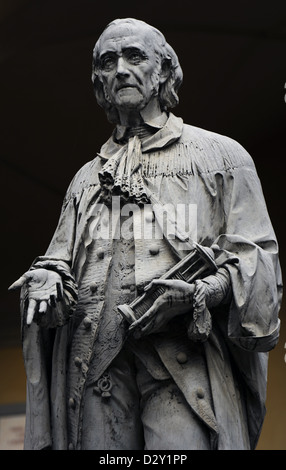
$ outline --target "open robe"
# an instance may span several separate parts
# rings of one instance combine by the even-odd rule
[[[252,159],[244,149],[233,140],[183,123],[181,119],[170,114],[166,125],[152,136],[142,139],[141,172],[146,189],[163,204],[197,204],[197,243],[214,248],[218,266],[224,266],[230,274],[232,293],[231,303],[213,310],[213,329],[208,340],[204,344],[212,393],[216,425],[210,426],[216,435],[216,449],[244,448],[242,442],[248,439],[251,448],[255,448],[264,418],[266,392],[268,351],[277,344],[279,332],[278,314],[281,301],[281,275],[276,238],[271,225],[260,184]],[[77,307],[73,307],[64,321],[61,315],[57,328],[44,328],[40,322],[27,327],[23,320],[23,349],[27,378],[27,411],[25,445],[27,449],[39,449],[51,446],[56,449],[66,449],[71,435],[80,449],[81,406],[90,363],[103,317],[105,293],[112,257],[112,239],[93,240],[90,228],[97,216],[93,209],[100,200],[101,190],[98,174],[109,159],[123,147],[110,138],[96,158],[82,167],[71,183],[65,198],[58,226],[45,256],[37,258],[32,267],[45,267],[74,276],[79,292]],[[92,242],[104,249],[104,256],[95,267],[98,294],[92,302],[81,288],[85,280],[85,267],[89,249]],[[126,326],[119,314],[114,321],[114,345],[111,340],[109,357],[98,358],[98,374],[102,374],[122,346],[125,336]],[[78,406],[67,433],[67,390],[74,388]],[[235,426],[240,419],[238,388],[243,396],[247,417],[247,439],[241,436],[243,426]],[[79,350],[83,360],[80,379],[71,370],[73,366],[70,360]],[[188,385],[183,381],[186,376],[176,379],[191,406],[199,413],[188,397]],[[87,341],[82,330],[85,315],[90,321]],[[154,269],[148,269],[149,279],[162,276],[154,264]],[[135,268],[140,278],[143,257],[137,260],[135,255]],[[176,250],[176,257],[182,257],[187,253]],[[75,295],[70,285],[66,288]]]

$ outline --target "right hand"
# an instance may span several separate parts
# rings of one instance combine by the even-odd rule
[[[54,271],[41,268],[37,269],[31,270],[25,273],[9,287],[9,290],[13,290],[21,287],[25,285],[28,296],[28,304],[26,321],[28,325],[32,323],[35,313],[45,314],[49,306],[50,307],[56,307],[56,302],[63,300],[63,288],[62,279],[60,275]]]
[[[158,297],[148,311],[130,326],[129,331],[136,330],[136,338],[158,331],[168,323],[172,319],[193,309],[193,296],[195,289],[195,285],[179,279],[153,279],[147,287],[145,287],[145,292],[157,286],[162,286],[165,288],[165,292]]]

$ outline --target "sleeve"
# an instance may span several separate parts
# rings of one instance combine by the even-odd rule
[[[53,409],[54,403],[51,398],[51,391],[55,382],[59,395],[63,393],[65,370],[66,341],[62,340],[61,349],[56,346],[67,334],[68,328],[68,320],[76,304],[77,286],[71,268],[71,261],[76,215],[75,199],[71,197],[64,201],[58,225],[49,248],[44,256],[36,258],[30,269],[44,268],[55,271],[62,276],[64,292],[64,300],[55,308],[49,308],[45,315],[38,316],[29,326],[25,323],[26,297],[25,285],[22,289],[20,309],[22,318],[22,341],[23,357],[27,379],[27,401],[26,406],[25,449],[29,450],[48,449],[52,448],[53,442]],[[57,431],[64,433],[64,428]],[[57,407],[56,397],[53,398]]]
[[[77,300],[77,286],[74,275],[71,268],[72,264],[73,251],[76,226],[77,211],[76,199],[69,188],[65,199],[62,208],[58,224],[48,249],[45,255],[37,257],[33,262],[30,268],[32,270],[41,268],[57,272],[61,277],[63,285],[63,300],[57,303],[56,307],[49,307],[45,315],[36,315],[35,320],[40,326],[45,327],[52,328],[64,325],[72,314],[75,308]],[[21,294],[21,307],[23,322],[25,317],[27,292],[24,285]]]
[[[225,219],[225,231],[218,236],[214,243],[214,249],[218,266],[226,269],[229,274],[232,294],[226,318],[219,318],[227,336],[231,342],[244,349],[261,352],[269,351],[276,345],[279,335],[280,322],[278,315],[282,298],[282,278],[278,255],[278,245],[268,213],[259,179],[251,158],[243,148],[237,144],[239,152],[243,154],[245,162],[243,166],[235,167],[225,172],[223,182],[223,199]]]

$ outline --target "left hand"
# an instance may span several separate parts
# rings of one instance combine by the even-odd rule
[[[157,331],[168,323],[174,317],[192,309],[192,302],[195,289],[194,284],[188,284],[186,281],[169,279],[165,280],[161,279],[154,279],[149,285],[145,287],[145,291],[151,290],[152,288],[162,286],[165,288],[165,292],[158,297],[150,309],[139,319],[132,324],[129,329],[131,331],[136,330],[136,337],[139,338],[140,336],[149,334]]]

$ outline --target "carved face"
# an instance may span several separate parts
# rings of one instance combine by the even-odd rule
[[[137,28],[129,24],[123,24],[110,27],[106,30],[102,36],[100,44],[99,61],[99,77],[103,84],[106,99],[119,110],[130,109],[136,109],[141,110],[147,105],[152,97],[157,95],[159,89],[161,65],[158,54],[156,55],[149,28]]]

